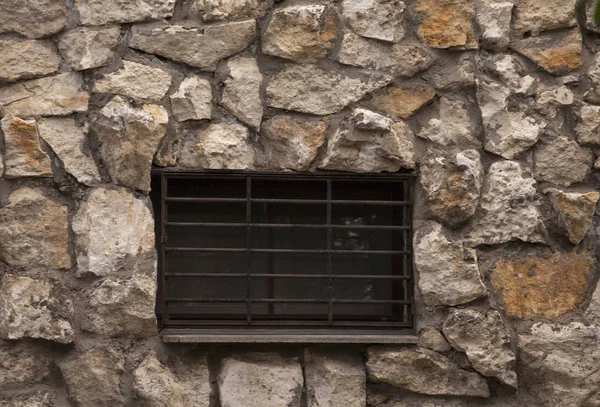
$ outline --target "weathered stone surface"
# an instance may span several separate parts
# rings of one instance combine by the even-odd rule
[[[385,88],[379,93],[373,96],[371,100],[370,105],[373,109],[381,112],[386,115],[406,119],[421,108],[432,101],[435,96],[435,91],[431,87],[423,85],[418,85],[413,87],[390,86]]]
[[[428,51],[419,44],[404,43],[390,44],[361,37],[352,33],[346,33],[343,38],[338,56],[338,61],[344,64],[385,71],[397,76],[412,76],[419,72],[428,68],[432,63],[432,58]]]
[[[278,115],[264,122],[260,137],[268,167],[272,169],[289,169],[301,171],[308,169],[315,159],[319,148],[324,144],[327,127],[325,122],[287,115]]]
[[[0,259],[9,264],[15,266],[38,267],[64,269],[70,268],[72,264],[68,249],[69,243],[67,207],[60,205],[49,199],[40,190],[23,187],[9,194],[7,204],[0,209]]]
[[[50,374],[50,367],[51,361],[48,356],[34,349],[24,349],[18,350],[9,346],[0,346],[0,386],[10,385],[39,383],[45,380]]]
[[[242,122],[255,129],[259,129],[262,121],[263,109],[261,97],[260,93],[263,77],[259,70],[255,58],[240,58],[228,61],[227,66],[229,73],[227,78],[224,82],[221,104]]]
[[[98,29],[88,28],[83,28],[71,30],[65,33],[60,40],[58,46],[60,53],[69,65],[76,70],[82,70],[94,68],[106,65],[114,58],[115,52],[120,34],[120,29],[116,27]]]
[[[546,231],[540,209],[540,204],[535,187],[535,180],[524,173],[519,163],[512,161],[502,161],[491,164],[488,173],[487,182],[484,188],[481,200],[481,215],[473,223],[465,238],[468,244],[476,246],[482,244],[499,244],[517,240],[535,243],[543,242],[546,237]]]
[[[435,328],[428,328],[419,335],[418,346],[426,348],[433,350],[437,352],[446,352],[451,350],[453,348],[451,346],[441,333]]]
[[[100,151],[102,159],[114,183],[139,190],[150,191],[150,172],[153,158],[160,142],[165,134],[168,121],[168,112],[162,107],[157,105],[145,104],[138,108],[133,106],[121,97],[117,96],[112,99],[100,112],[98,117],[92,125],[92,129],[95,133],[100,143]]]
[[[2,119],[0,123],[4,135],[5,147],[5,154],[6,178],[33,177],[52,177],[51,161],[47,154],[41,147],[35,120],[24,120],[10,116]]]
[[[218,378],[218,383],[222,407],[256,406],[267,407],[300,407],[303,384],[302,368],[297,358],[285,358],[275,354],[262,354],[255,353],[225,358],[221,363],[221,371]]]
[[[5,116],[12,115],[22,117],[45,116],[58,116],[69,115],[75,112],[82,112],[87,111],[88,107],[89,94],[81,90],[83,82],[80,73],[64,73],[58,75],[19,83],[0,88],[0,115]]]
[[[556,189],[552,188],[544,191],[549,195],[554,208],[558,215],[558,220],[559,226],[565,233],[573,245],[578,245],[586,236],[592,224],[592,219],[595,212],[597,202],[600,198],[599,192],[577,193],[569,193]]]
[[[474,310],[461,309],[453,311],[443,324],[443,333],[455,349],[465,353],[476,370],[486,376],[498,378],[501,382],[515,388],[517,387],[517,375],[515,371],[516,358],[511,345],[510,334],[501,317],[497,311],[490,311],[485,314]]]
[[[1,153],[0,156],[0,177],[1,179],[4,173],[4,163]]]
[[[471,120],[468,112],[466,103],[458,100],[452,100],[445,97],[440,98],[439,118],[431,119],[421,130],[417,135],[422,138],[424,138],[444,146],[453,145],[457,145],[462,146],[467,145],[480,144],[473,133]]]
[[[77,179],[81,183],[91,186],[101,182],[101,179],[96,165],[93,158],[89,152],[84,152],[87,128],[83,128],[79,127],[74,119],[70,118],[51,117],[53,118],[40,118],[37,123],[38,131],[41,138],[48,143],[54,152],[62,162],[66,171]]]
[[[508,90],[517,94],[532,95],[535,93],[537,86],[537,80],[534,76],[528,75],[523,62],[520,57],[510,54],[490,54],[487,58],[479,58],[479,64],[481,68],[499,79],[503,86],[496,84],[497,90],[500,94],[497,98],[497,103],[504,107],[506,102],[504,99]],[[491,79],[484,76],[479,78],[479,84],[490,86]]]
[[[371,111],[357,108],[351,114],[340,126],[328,143],[327,151],[319,167],[324,169],[357,172],[395,172],[402,168],[415,168],[413,135],[407,124],[401,121],[395,122],[383,116]]]
[[[466,248],[461,241],[451,241],[444,235],[442,225],[433,222],[424,228],[418,230],[415,235],[414,248],[415,263],[418,276],[418,284],[424,303],[429,306],[445,305],[453,306],[470,302],[486,295],[486,289],[481,279],[477,262],[477,255],[475,250]]]
[[[562,75],[580,67],[582,65],[581,54],[582,49],[581,34],[578,28],[574,28],[563,32],[550,32],[522,39],[516,39],[511,42],[511,48],[515,51],[532,60],[542,68],[548,72],[555,75]]]
[[[73,307],[65,292],[61,290],[50,281],[34,279],[6,273],[2,279],[2,285],[0,289],[0,338],[14,340],[24,338],[31,338],[44,339],[65,344],[74,341],[74,332],[70,322],[74,312]]]
[[[596,326],[600,326],[600,290],[598,284],[594,291],[589,304],[584,314],[585,319],[590,323]]]
[[[329,51],[334,46],[337,26],[335,12],[323,5],[312,4],[310,5],[294,5],[279,9],[274,12],[268,27],[262,39],[262,50],[264,54],[277,56],[299,62],[315,62],[326,57]]]
[[[368,352],[367,371],[370,381],[389,384],[393,386],[419,393],[434,395],[468,396],[488,398],[490,394],[486,381],[478,374],[465,371],[452,364],[447,358],[431,350],[414,348],[409,349],[381,347],[369,347]]]
[[[575,95],[566,85],[560,85],[562,86],[543,88],[538,91],[538,96],[536,97],[537,109],[543,114],[551,118],[555,118],[563,106],[569,106],[573,104],[575,100]]]
[[[359,354],[340,354],[311,350],[306,350],[304,354],[307,400],[307,407],[364,407],[366,402],[366,375],[362,359]]]
[[[0,33],[8,33],[15,32],[23,35],[29,38],[38,38],[47,36],[59,32],[64,28],[66,21],[67,8],[62,0],[5,0],[0,3]]]
[[[574,183],[583,181],[593,164],[593,153],[591,149],[579,146],[576,141],[570,139],[564,136],[559,136],[553,140],[538,145],[534,151],[535,167],[535,175],[537,180],[550,182],[562,186],[568,186]]]
[[[126,405],[120,387],[120,378],[124,370],[124,361],[123,357],[107,347],[99,347],[92,349],[75,359],[65,363],[61,367],[62,374],[66,382],[70,397],[81,407],[116,407]]]
[[[457,58],[449,63],[440,65],[435,65],[423,73],[422,77],[431,83],[435,89],[450,90],[459,90],[465,87],[472,87],[475,83],[475,73],[476,67],[473,56],[471,52],[465,52],[460,54]]]
[[[142,101],[149,102],[158,102],[165,96],[171,84],[172,80],[171,75],[161,69],[130,61],[123,61],[123,67],[114,72],[105,75],[101,78],[94,81],[93,92],[102,93],[108,93],[126,96]]]
[[[364,37],[373,38],[379,40],[391,42],[399,42],[405,36],[405,30],[403,25],[405,6],[404,2],[397,0],[385,1],[387,0],[344,0],[342,3],[342,14],[354,32]]]
[[[179,161],[180,166],[190,168],[225,169],[249,169],[253,168],[254,162],[254,152],[253,148],[249,143],[249,133],[246,127],[238,123],[229,124],[225,123],[213,123],[204,130],[197,131],[194,136],[184,141],[181,150],[181,155]]]
[[[505,1],[499,0],[475,0],[476,18],[482,32],[482,47],[488,49],[498,51],[507,49],[510,43],[510,26],[514,1],[512,0]]]
[[[211,119],[212,115],[212,98],[213,98],[211,85],[209,81],[195,76],[191,76],[183,80],[176,93],[172,94],[170,97],[173,114],[177,122],[192,120],[196,120]]]
[[[421,160],[420,168],[421,172],[420,180],[426,194],[427,203],[429,210],[433,216],[448,225],[456,226],[471,218],[474,214],[479,202],[484,173],[479,154],[476,150],[467,150],[448,156],[430,148]]]
[[[203,28],[187,28],[177,25],[170,25],[166,23],[154,23],[134,26],[131,31],[130,47],[146,52],[156,54],[167,58],[209,71],[215,71],[218,61],[244,50],[255,40],[256,24],[254,20],[243,21],[207,26]]]
[[[268,8],[272,6],[273,0],[228,0],[224,1],[220,0],[192,0],[190,7],[190,12],[198,15],[205,21],[210,21],[228,19],[233,19],[246,17],[259,18],[263,16]]]
[[[360,99],[370,92],[386,85],[391,81],[390,77],[379,75],[374,75],[364,78],[349,77],[339,72],[323,70],[313,65],[288,65],[280,72],[272,76],[266,90],[267,96],[267,102],[270,107],[321,115],[325,115],[335,113],[341,110],[347,105]],[[307,90],[307,84],[311,85]]]
[[[0,82],[13,82],[22,79],[26,79],[51,74],[57,72],[61,61],[60,57],[47,41],[36,40],[26,41],[0,40],[0,49],[2,49],[0,56]]]
[[[581,144],[585,144],[600,145],[600,106],[596,106],[585,104],[578,110],[578,120],[577,125],[575,128],[575,132],[577,136],[577,141]]]
[[[584,95],[585,101],[595,104],[600,104],[600,55],[595,55],[593,62],[587,71],[586,76],[590,79],[591,83],[591,87]]]
[[[103,25],[111,23],[128,23],[141,21],[154,20],[171,17],[174,11],[175,0],[137,0],[134,2],[119,0],[75,0],[75,10],[78,12],[80,21],[82,25]]]
[[[433,48],[474,49],[478,49],[478,42],[473,30],[472,21],[475,15],[475,9],[474,0],[418,0],[415,11],[421,15],[422,21],[419,26],[418,31],[419,37],[428,45]]]
[[[557,252],[549,257],[528,256],[524,259],[508,260],[501,260],[496,263],[491,273],[491,281],[502,297],[506,311],[511,316],[524,319],[531,319],[537,317],[556,318],[576,309],[583,302],[588,277],[594,262],[587,252]]]
[[[543,31],[575,26],[577,24],[576,17],[576,0],[519,0],[515,9],[515,16],[514,27],[520,34],[527,33],[537,34]]]
[[[54,398],[52,393],[45,391],[39,391],[32,394],[21,395],[15,395],[6,399],[0,400],[0,407],[55,407]]]

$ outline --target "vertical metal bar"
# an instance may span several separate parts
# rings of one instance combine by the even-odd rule
[[[404,192],[408,195],[406,200],[409,201],[408,214],[408,219],[406,225],[410,226],[407,232],[408,238],[406,244],[406,250],[410,252],[410,256],[403,256],[406,260],[408,268],[405,271],[406,275],[410,277],[410,279],[407,283],[411,304],[404,307],[410,307],[407,323],[408,322],[412,328],[414,325],[414,312],[415,308],[414,303],[414,261],[412,244],[413,246],[413,222],[414,200],[414,193],[413,193],[415,178],[411,177],[404,184],[409,187]]]
[[[275,279],[271,278],[268,281],[268,298],[275,299]],[[275,274],[274,253],[268,253],[268,274]],[[274,235],[273,237],[274,229],[269,227],[268,232],[268,245],[269,249],[274,249]],[[273,206],[271,203],[267,203],[267,210],[268,222],[269,224],[273,223]],[[268,314],[274,314],[275,303],[268,303]],[[272,198],[272,190],[270,186],[268,186],[267,189],[268,198]]]
[[[252,284],[251,277],[251,204],[251,178],[249,175],[246,179],[246,245],[245,266],[247,290],[246,291],[246,314],[247,324],[251,324],[252,320],[252,312],[250,299],[252,295],[251,284]]]
[[[167,178],[164,172],[162,172],[160,185],[161,191],[161,230],[160,239],[161,263],[159,267],[159,271],[162,284],[162,298],[161,304],[162,314],[161,329],[167,325],[169,321],[169,317],[167,311],[167,272],[167,264],[166,257],[167,253],[165,249],[167,245],[167,236],[166,232],[167,218],[167,205],[166,198],[168,194]]]
[[[329,277],[328,280],[328,320],[329,324],[333,324],[333,309],[332,305],[333,301],[332,272],[332,230],[331,226],[332,222],[332,182],[330,178],[327,181],[327,240],[327,269]]]

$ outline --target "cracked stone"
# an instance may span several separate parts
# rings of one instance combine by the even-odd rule
[[[24,120],[10,116],[2,119],[0,123],[4,136],[5,148],[5,159],[4,166],[6,167],[5,178],[33,177],[52,177],[51,161],[47,153],[41,148],[38,130],[35,120]]]
[[[428,328],[422,332],[419,336],[418,345],[420,347],[427,348],[437,352],[446,352],[451,351],[452,347],[444,337],[437,329],[433,328]]]
[[[342,5],[342,15],[356,34],[369,38],[396,43],[404,38],[405,32],[403,24],[405,7],[404,1],[396,0],[343,0]]]
[[[228,76],[225,80],[220,104],[232,113],[237,119],[255,129],[259,129],[262,121],[263,109],[260,92],[263,80],[263,77],[254,58],[238,58],[227,62],[226,69],[229,71]]]
[[[196,76],[191,76],[183,80],[176,93],[172,94],[170,97],[173,114],[177,122],[192,120],[212,119],[212,100],[213,96],[210,82],[206,79],[202,79]]]
[[[569,193],[556,189],[552,188],[544,191],[549,196],[553,206],[558,216],[558,222],[561,229],[570,240],[572,244],[577,245],[584,239],[590,229],[598,200],[600,199],[600,195],[598,192],[576,193]]]
[[[81,28],[68,31],[62,36],[58,45],[60,53],[68,64],[75,70],[83,70],[100,67],[108,64],[114,58],[120,34],[120,27],[98,28]]]

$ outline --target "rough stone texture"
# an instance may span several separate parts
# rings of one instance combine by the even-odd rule
[[[120,34],[120,29],[116,27],[98,29],[88,28],[83,28],[71,30],[67,32],[62,36],[58,45],[60,53],[67,63],[75,70],[84,70],[103,66],[107,64],[114,58]]]
[[[470,302],[486,295],[486,289],[481,279],[477,262],[477,255],[475,250],[466,248],[461,241],[451,241],[444,235],[442,225],[432,222],[425,227],[418,230],[415,235],[414,248],[415,265],[418,276],[418,286],[425,304],[429,306],[445,305],[454,306]]]
[[[290,358],[285,358],[275,354],[260,354],[256,353],[229,357],[222,360],[220,373],[218,377],[218,383],[222,407],[256,406],[267,407],[300,407],[303,382],[302,370],[298,359],[294,357]]]
[[[562,107],[573,105],[575,101],[575,94],[566,86],[561,84],[561,86],[550,88],[543,87],[539,92],[536,98],[537,106],[540,112],[548,117],[556,118]]]
[[[470,245],[491,244],[499,244],[517,240],[526,242],[539,243],[544,241],[546,237],[546,231],[540,210],[540,204],[535,187],[535,181],[529,176],[523,173],[521,165],[513,161],[501,161],[492,164],[489,169],[480,204],[481,212],[480,217],[475,220],[466,235],[466,240]]]
[[[451,350],[453,348],[451,346],[441,333],[435,328],[428,328],[419,335],[419,339],[418,343],[419,347],[427,348],[433,350],[437,352],[446,352]]]
[[[260,138],[263,143],[263,148],[268,168],[275,169],[307,170],[316,158],[319,148],[324,144],[327,127],[325,122],[287,115],[278,115],[264,122]]]
[[[343,37],[340,50],[337,58],[340,63],[361,67],[385,71],[390,73],[395,76],[412,76],[421,71],[426,69],[432,65],[432,58],[428,50],[418,44],[408,43],[389,44],[375,40],[367,39],[351,33],[346,33]]]
[[[116,94],[126,96],[138,100],[146,102],[158,102],[165,96],[171,84],[172,80],[171,75],[161,69],[130,61],[123,61],[123,67],[114,72],[105,75],[94,82],[93,92]]]
[[[600,198],[599,192],[577,193],[568,193],[554,188],[543,191],[549,195],[553,206],[558,216],[559,227],[565,232],[572,244],[577,245],[585,238],[592,224],[592,219],[595,212],[597,202]]]
[[[329,352],[310,350],[306,350],[304,354],[307,400],[307,407],[364,407],[366,402],[366,377],[362,359],[359,354],[338,354]]]
[[[515,371],[516,358],[511,346],[510,333],[504,324],[500,315],[497,311],[490,311],[486,314],[474,310],[463,309],[455,310],[445,321],[443,327],[444,334],[452,346],[459,351],[465,352],[474,369],[486,376],[498,378],[501,382],[514,388],[517,388],[517,375]]]
[[[263,109],[261,97],[260,93],[263,79],[256,62],[255,58],[240,58],[232,60],[227,63],[228,75],[224,82],[221,104],[226,108],[239,120],[244,123],[255,129],[259,129],[262,121]]]
[[[2,285],[0,289],[0,338],[14,340],[24,338],[44,339],[65,344],[73,342],[74,338],[74,331],[70,322],[74,312],[73,307],[66,293],[49,281],[28,278],[6,273],[2,279]]]
[[[211,85],[209,81],[196,76],[192,76],[184,79],[180,85],[176,93],[172,94],[170,97],[174,118],[179,122],[190,120],[196,120],[211,119],[212,115],[212,98],[213,98]]]
[[[54,398],[52,393],[45,391],[39,391],[32,394],[20,395],[15,395],[6,399],[0,400],[0,407],[55,407]]]
[[[479,153],[474,150],[466,150],[450,156],[431,149],[422,158],[420,167],[421,175],[420,180],[426,194],[427,203],[429,210],[433,216],[448,225],[456,226],[471,218],[474,214],[479,203],[484,174]]]
[[[364,37],[395,43],[401,41],[405,34],[403,22],[404,18],[405,4],[399,0],[344,0],[342,3],[342,15],[354,32]]]
[[[86,185],[91,186],[100,183],[101,179],[93,157],[85,150],[87,127],[79,127],[74,119],[68,118],[51,117],[38,119],[37,126],[40,137],[47,143],[62,162],[66,171],[73,176],[80,182]]]
[[[600,104],[600,55],[595,55],[593,62],[589,68],[586,75],[591,81],[591,86],[589,90],[584,94],[584,99],[588,102],[595,104]]]
[[[567,27],[571,27],[577,25],[576,16],[576,0],[519,0],[515,9],[515,16],[514,27],[520,34],[527,33],[537,34],[544,31]]]
[[[264,54],[277,56],[299,62],[313,62],[325,58],[334,45],[336,37],[336,16],[334,11],[322,5],[311,4],[313,5],[295,5],[279,9],[274,12],[262,40],[262,50]]]
[[[190,12],[199,15],[203,20],[208,21],[228,19],[234,19],[246,17],[259,18],[264,15],[268,7],[272,6],[273,0],[192,0],[190,7]]]
[[[39,190],[26,187],[22,187],[11,193],[5,206],[0,209],[0,259],[12,266],[41,267],[47,268],[66,269],[70,268],[72,264],[68,248],[69,242],[67,208],[49,199]]]
[[[482,75],[478,78],[478,90],[483,96],[487,96],[487,100],[480,101],[480,104],[484,104],[486,109],[492,109],[491,114],[506,107],[506,99],[511,92],[524,95],[534,95],[538,81],[535,77],[526,74],[525,64],[521,57],[510,54],[491,54],[484,58],[479,58],[479,68],[489,73],[499,79],[501,83],[496,83],[489,77]],[[494,96],[494,91],[499,94]]]
[[[0,88],[0,112],[2,116],[12,115],[21,117],[46,116],[58,116],[69,115],[75,112],[85,112],[88,108],[89,93],[81,91],[83,81],[81,75],[77,73],[64,73],[59,75],[18,83]]]
[[[249,46],[255,39],[256,24],[254,20],[247,20],[238,22],[207,26],[203,28],[186,28],[181,26],[164,23],[156,23],[134,26],[131,31],[130,47],[146,52],[151,53],[209,71],[214,71],[219,61],[243,50]]]
[[[575,132],[577,136],[577,141],[581,144],[585,144],[600,145],[600,106],[596,106],[585,104],[578,110],[578,122],[575,128]]]
[[[584,251],[580,253],[572,252],[557,252],[546,258],[535,255],[528,256],[523,259],[509,260],[499,260],[495,265],[491,273],[491,280],[493,285],[502,297],[506,312],[511,316],[523,319],[531,319],[537,317],[556,318],[575,310],[583,301],[588,277],[594,262],[588,253]]]
[[[598,284],[594,291],[589,304],[584,314],[585,319],[590,323],[596,326],[600,325],[600,291]]]
[[[413,135],[407,124],[401,121],[395,122],[383,116],[371,111],[363,109],[355,109],[351,114],[340,126],[328,143],[327,151],[319,167],[324,169],[357,172],[395,172],[402,168],[415,168],[413,145]]]
[[[267,96],[267,102],[270,107],[321,115],[325,115],[335,113],[341,110],[347,105],[360,99],[369,93],[388,84],[392,79],[386,76],[376,75],[361,78],[350,77],[340,72],[332,71],[326,71],[313,65],[288,65],[280,72],[272,76],[266,90]],[[312,84],[307,90],[306,83]]]
[[[86,352],[82,355],[61,365],[61,371],[66,382],[70,396],[80,407],[111,407],[124,406],[125,402],[120,387],[120,378],[124,371],[124,358],[108,347],[98,346]]]
[[[51,160],[45,151],[41,149],[40,141],[35,120],[24,120],[10,116],[3,118],[0,122],[0,126],[4,135],[5,147],[5,156],[6,178],[32,177],[52,177]]]
[[[162,106],[145,104],[138,108],[133,106],[117,95],[99,113],[98,117],[92,125],[92,129],[95,133],[100,143],[100,151],[102,159],[114,183],[143,191],[150,191],[150,172],[153,158],[160,142],[165,134],[168,121],[168,113]]]
[[[562,186],[568,186],[574,183],[583,181],[593,164],[593,153],[591,149],[579,146],[576,141],[570,139],[564,136],[559,136],[553,140],[545,143],[539,144],[535,150],[534,154],[535,166],[535,175],[537,180],[550,182]]]
[[[475,373],[465,371],[452,364],[446,357],[428,349],[413,348],[409,349],[381,347],[369,347],[368,352],[367,371],[370,381],[389,384],[393,386],[419,393],[434,395],[470,396],[488,398],[490,394],[487,383],[482,377]]]
[[[80,22],[84,25],[103,25],[111,23],[127,23],[172,17],[176,0],[137,0],[133,2],[126,0],[75,0],[75,9],[79,15]]]
[[[413,87],[402,87],[393,85],[385,88],[380,92],[372,97],[370,104],[372,108],[386,115],[406,119],[415,113],[422,107],[431,102],[435,97],[435,91],[430,86],[422,85],[417,85]]]
[[[2,49],[0,56],[0,82],[13,82],[20,79],[24,79],[47,75],[57,72],[61,61],[60,57],[48,42],[36,40],[26,41],[0,40],[0,49]]]
[[[452,63],[439,66],[434,65],[422,74],[422,77],[430,82],[436,89],[449,90],[454,90],[454,91],[473,86],[475,82],[475,74],[476,66],[471,52],[463,52]]]
[[[0,346],[0,386],[39,383],[46,380],[50,374],[50,366],[51,360],[48,355],[42,353],[36,349],[24,349],[20,350],[6,346]]]
[[[29,38],[38,38],[47,36],[58,32],[62,30],[66,23],[67,8],[62,0],[5,0],[0,3],[0,33],[10,33],[15,32],[23,35]]]
[[[466,103],[458,100],[453,100],[443,97],[440,99],[439,118],[431,119],[421,130],[417,135],[424,138],[444,146],[453,145],[460,145],[479,144],[474,134]]]
[[[475,0],[475,4],[477,21],[482,31],[482,47],[484,48],[498,51],[507,49],[510,43],[510,25],[512,16],[512,12],[514,4],[513,0],[504,1],[500,0]]]
[[[416,12],[421,15],[422,21],[418,29],[419,37],[428,45],[433,48],[474,49],[478,49],[478,42],[473,30],[472,21],[475,15],[475,9],[474,0],[418,0],[415,9]]]

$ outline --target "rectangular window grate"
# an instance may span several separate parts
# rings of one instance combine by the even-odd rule
[[[293,329],[353,329],[361,332],[386,330],[402,333],[412,328],[412,176],[404,174],[358,175],[286,173],[182,172],[156,169],[153,173],[151,197],[154,207],[159,258],[159,282],[157,314],[161,328],[221,328],[235,330],[251,328]]]

